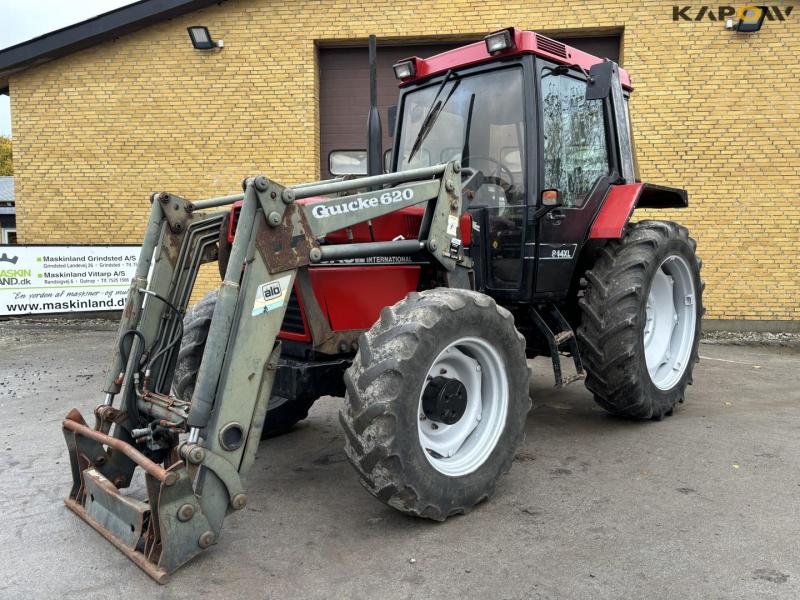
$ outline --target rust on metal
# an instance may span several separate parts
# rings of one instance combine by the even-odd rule
[[[129,289],[128,294],[123,312],[123,319],[130,319],[133,314],[133,307],[134,305],[133,300],[136,295],[138,295],[138,291],[133,283]],[[115,385],[119,379],[121,384],[121,377],[118,377],[115,381]]]
[[[159,584],[165,584],[169,578],[169,574],[164,570],[151,562],[140,552],[135,551],[128,547],[112,534],[101,524],[89,515],[80,503],[70,498],[64,500],[66,506],[93,528],[102,536],[112,544]]]
[[[312,248],[320,247],[313,235],[302,207],[293,203],[287,206],[284,210],[281,223],[273,228],[266,223],[266,219],[259,219],[257,224],[256,245],[261,256],[268,266],[271,273],[277,273],[301,267],[310,264],[309,254]]]
[[[118,409],[112,406],[104,404],[96,406],[94,413],[95,415],[95,430],[100,431],[107,434],[109,431],[112,424],[118,422],[127,416]]]
[[[176,195],[163,192],[157,196],[162,205],[162,210],[164,215],[168,222],[171,229],[174,233],[181,233],[186,231],[191,218],[192,210],[187,210],[187,207],[191,205],[186,199]]]
[[[196,219],[189,201],[179,196],[163,192],[158,197],[162,206],[162,211],[167,222],[163,231],[166,243],[162,246],[165,254],[172,266],[176,265],[187,233]]]
[[[77,434],[96,441],[119,451],[141,467],[150,475],[167,486],[175,483],[178,477],[175,472],[170,472],[152,461],[128,443],[90,428],[85,423],[78,412],[79,421],[74,417],[77,412],[74,408],[62,422],[63,427]]]
[[[171,426],[181,426],[187,420],[190,403],[176,398],[150,391],[142,395],[138,400],[138,405],[140,409],[152,416],[169,421]]]

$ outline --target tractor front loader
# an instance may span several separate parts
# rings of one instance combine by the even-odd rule
[[[378,500],[407,514],[439,521],[468,512],[493,494],[498,480],[510,467],[524,434],[530,406],[528,358],[549,357],[557,388],[582,380],[602,408],[623,418],[662,420],[684,401],[698,355],[703,289],[695,243],[681,224],[658,220],[630,221],[636,208],[686,208],[686,191],[637,180],[628,106],[632,88],[628,74],[617,65],[534,33],[511,28],[489,34],[484,41],[425,59],[411,57],[393,66],[401,87],[393,145],[386,169],[380,169],[380,125],[370,118],[368,175],[284,187],[263,176],[246,179],[241,194],[192,202],[167,193],[156,193],[105,385],[105,402],[96,408],[93,428],[74,409],[63,422],[74,478],[67,505],[159,582],[218,539],[226,513],[246,506],[245,480],[261,438],[288,431],[320,396],[345,397],[340,413],[347,456],[364,487]],[[221,286],[187,310],[199,267],[217,260]],[[134,476],[138,466],[144,474],[144,488]]]
[[[286,188],[262,176],[244,181],[244,194],[191,203],[168,193],[154,194],[147,230],[119,330],[118,343],[105,383],[106,401],[95,409],[96,426],[90,428],[75,409],[66,417],[63,427],[72,465],[73,485],[66,504],[160,583],[181,564],[217,541],[226,513],[246,507],[244,478],[255,457],[273,384],[281,345],[277,338],[295,279],[311,264],[330,260],[426,253],[439,267],[448,285],[469,287],[470,260],[464,253],[454,225],[462,214],[460,163],[453,162],[432,167],[348,181],[320,182]],[[242,202],[226,274],[218,294],[191,403],[170,396],[172,376],[182,335],[182,320],[199,266],[211,258],[225,212],[202,211]],[[407,207],[426,203],[424,228],[418,239],[321,247],[317,240],[329,233]],[[120,492],[130,485],[136,466],[145,472],[146,501]],[[306,206],[296,200],[362,189],[377,191],[338,196]]]

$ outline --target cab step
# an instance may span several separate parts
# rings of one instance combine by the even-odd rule
[[[561,332],[555,335],[556,344],[560,347],[563,343],[567,341],[574,336],[572,329]]]
[[[555,388],[561,388],[571,383],[584,380],[586,376],[582,363],[576,337],[574,331],[556,305],[552,303],[544,303],[530,307],[531,315],[540,332],[548,344],[553,367],[555,383]],[[575,368],[575,374],[564,377],[561,359],[562,354],[567,354],[572,357]]]

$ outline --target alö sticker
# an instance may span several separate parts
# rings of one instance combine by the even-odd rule
[[[288,296],[291,275],[287,275],[278,279],[259,285],[256,290],[256,295],[252,315],[257,316],[279,308],[283,306]]]

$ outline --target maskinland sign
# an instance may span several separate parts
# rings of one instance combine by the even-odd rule
[[[123,310],[130,282],[134,274],[139,252],[139,246],[66,246],[0,245],[0,316],[19,316],[23,315]]]

